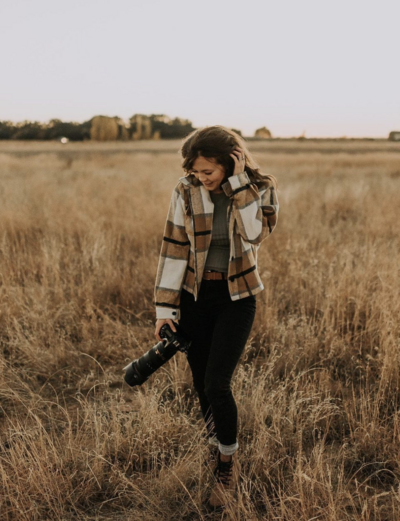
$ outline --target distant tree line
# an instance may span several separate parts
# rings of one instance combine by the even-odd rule
[[[163,115],[153,115],[155,114],[149,116],[150,125],[153,133],[158,134],[161,139],[183,138],[195,129],[190,120],[178,118],[171,119],[167,116]],[[130,120],[132,130],[133,130],[137,117],[135,114]]]
[[[21,122],[16,123],[9,121],[0,121],[0,139],[19,140],[53,140],[65,138],[71,141],[82,141],[91,139],[92,122],[100,117],[96,116],[82,123],[74,122],[66,122],[59,119],[52,119],[48,122],[30,121],[26,120]],[[165,139],[182,138],[194,130],[194,128],[191,121],[180,118],[171,118],[165,115],[146,115],[136,114],[130,118],[128,123],[117,117],[111,118],[103,117],[103,119],[114,120],[118,122],[118,126],[123,128],[123,132],[119,132],[119,139]]]
[[[72,141],[82,141],[86,139],[90,139],[91,120],[82,123],[72,122],[64,122],[58,119],[53,119],[46,123],[35,121],[30,121],[26,120],[21,122],[15,123],[8,121],[0,121],[0,139],[33,140],[51,140],[58,139],[62,137],[66,137]]]

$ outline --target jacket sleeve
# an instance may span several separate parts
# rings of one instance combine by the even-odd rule
[[[179,303],[180,305],[180,295],[183,282],[187,267],[190,244],[189,239],[185,230],[184,215],[184,201],[180,193],[178,186],[173,191],[164,231],[159,260],[156,278],[154,297],[154,301],[156,308],[156,315],[157,319],[171,319],[178,320],[180,316]]]
[[[251,182],[246,172],[229,177],[227,182],[222,185],[224,191],[233,201],[233,210],[238,232],[245,241],[254,244],[258,244],[273,231],[277,223],[277,219],[279,208],[276,191],[272,183],[266,183],[260,188],[255,184]]]

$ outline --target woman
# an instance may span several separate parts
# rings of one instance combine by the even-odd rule
[[[257,251],[261,241],[271,233],[276,226],[278,207],[275,177],[261,175],[242,138],[236,133],[221,126],[213,126],[194,131],[184,140],[181,151],[185,176],[180,178],[173,192],[165,228],[155,285],[156,325],[155,337],[159,340],[160,327],[167,322],[175,330],[174,322],[178,322],[184,334],[193,341],[187,356],[211,444],[219,445],[218,462],[214,473],[216,480],[209,502],[214,507],[221,506],[234,490],[239,476],[237,428],[237,407],[230,387],[231,379],[250,333],[256,310],[256,295],[264,289],[257,268]]]

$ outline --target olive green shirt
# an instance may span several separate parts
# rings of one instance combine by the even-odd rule
[[[230,250],[229,241],[228,218],[227,213],[230,202],[230,198],[224,192],[216,194],[210,192],[211,199],[214,204],[214,209],[211,242],[206,261],[205,270],[219,271],[220,272],[228,273],[229,256]]]

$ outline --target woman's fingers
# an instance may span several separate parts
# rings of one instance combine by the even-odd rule
[[[174,332],[176,332],[176,322],[171,319],[158,319],[156,322],[156,327],[154,335],[158,341],[162,341],[162,339],[159,335],[160,330],[163,325],[167,323]]]
[[[245,162],[245,155],[242,149],[238,148],[233,150],[233,153],[229,154],[235,159],[233,160],[241,162],[239,161]]]
[[[243,172],[244,171],[245,163],[245,156],[242,150],[238,147],[229,155],[234,159],[235,163],[235,167],[234,170],[233,175],[236,175]]]
[[[240,147],[236,147],[233,151],[236,155],[237,153],[240,158],[244,157],[244,155],[245,155],[243,151]]]
[[[168,319],[167,322],[170,326],[172,330],[172,331],[176,332],[176,326],[175,322],[171,319]]]
[[[159,332],[161,328],[167,321],[166,319],[158,319],[156,322],[155,336],[158,341],[162,341],[161,337],[159,336]]]

